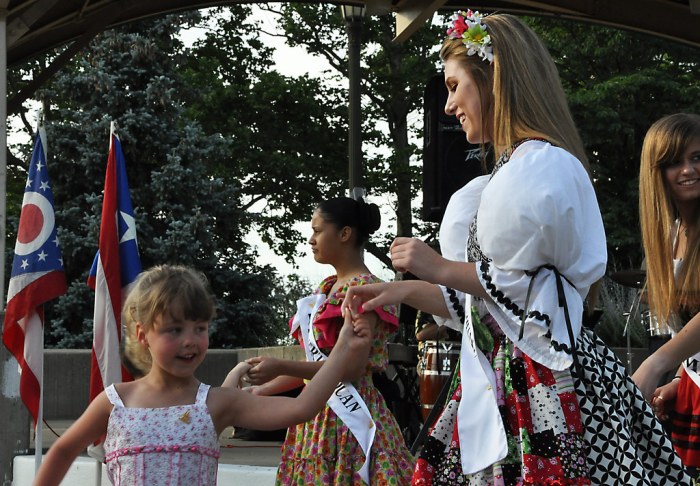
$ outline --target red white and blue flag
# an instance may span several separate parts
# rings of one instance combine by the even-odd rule
[[[119,139],[112,128],[110,147],[105,181],[99,243],[99,248],[89,274],[88,285],[95,290],[94,322],[90,388],[90,400],[94,399],[103,389],[111,384],[131,380],[129,373],[122,365],[119,353],[119,344],[122,337],[121,324],[121,311],[123,302],[131,285],[141,271],[141,266],[137,243],[135,223],[128,186],[124,157]]]
[[[10,281],[8,288],[8,297],[3,329],[3,343],[18,361],[20,372],[20,395],[36,423],[40,414],[41,385],[43,381],[43,329],[44,319],[43,304],[65,293],[67,289],[61,253],[58,241],[54,213],[54,201],[48,173],[44,139],[44,129],[39,128],[31,160],[22,205]]]

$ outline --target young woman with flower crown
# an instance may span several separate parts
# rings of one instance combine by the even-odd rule
[[[541,41],[523,22],[510,15],[483,16],[469,11],[458,13],[441,50],[448,96],[445,112],[457,116],[470,143],[491,143],[499,157],[488,181],[474,200],[474,207],[464,211],[470,226],[466,248],[467,262],[447,261],[418,239],[396,238],[391,249],[392,263],[398,271],[409,271],[423,280],[382,283],[348,289],[348,298],[361,297],[365,313],[388,302],[403,302],[434,315],[454,318],[460,295],[466,312],[459,372],[451,396],[424,445],[413,478],[414,484],[463,484],[482,485],[689,484],[689,479],[657,419],[619,361],[591,330],[582,326],[583,301],[592,285],[604,275],[607,253],[602,220],[587,168],[585,150],[572,120],[555,65]],[[481,340],[479,350],[473,336],[485,327],[492,340]]]
[[[372,332],[371,345],[358,354],[353,367],[348,367],[345,378],[321,412],[308,422],[288,429],[277,474],[277,484],[305,486],[312,485],[355,485],[364,483],[375,485],[409,485],[414,463],[397,423],[372,379],[373,373],[387,369],[388,358],[386,342],[398,326],[396,307],[388,303],[363,316]],[[290,323],[293,335],[305,349],[307,361],[282,360],[268,357],[253,358],[247,361],[253,366],[248,372],[247,380],[258,387],[250,387],[255,394],[273,394],[299,386],[324,366],[323,355],[335,347],[337,335],[342,325],[341,304],[347,301],[343,296],[347,289],[381,281],[367,269],[363,259],[363,248],[368,237],[380,227],[379,208],[375,205],[343,197],[326,200],[320,203],[311,220],[312,233],[309,242],[316,262],[333,265],[335,274],[325,279],[312,295],[298,301],[298,311]]]

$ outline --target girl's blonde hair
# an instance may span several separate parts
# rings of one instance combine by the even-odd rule
[[[215,305],[213,297],[209,291],[206,277],[199,272],[184,266],[168,265],[160,265],[140,274],[124,303],[122,314],[122,324],[124,331],[124,356],[135,367],[144,374],[149,372],[152,364],[150,353],[139,343],[136,333],[136,323],[140,324],[142,329],[147,332],[152,329],[157,317],[166,313],[176,320],[211,321],[215,315]]]
[[[573,154],[588,169],[587,157],[582,142],[571,115],[556,67],[544,44],[532,30],[516,17],[505,14],[492,14],[481,19],[490,34],[494,55],[493,65],[483,60],[478,55],[467,55],[467,48],[460,39],[445,39],[439,55],[444,62],[454,57],[469,72],[479,88],[482,106],[482,125],[485,133],[489,134],[498,155],[518,141],[531,137],[543,138]]]
[[[665,181],[663,170],[669,164],[679,161],[691,141],[700,138],[700,115],[680,113],[664,117],[654,123],[647,132],[642,147],[639,182],[639,209],[647,276],[648,301],[651,312],[663,322],[677,329],[678,321],[672,317],[682,309],[694,310],[698,308],[698,290],[700,286],[700,272],[696,271],[700,264],[700,210],[691,221],[686,221],[688,244],[678,279],[674,278],[673,252],[674,224],[679,215],[671,196],[670,190]]]

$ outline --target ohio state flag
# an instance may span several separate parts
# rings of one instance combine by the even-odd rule
[[[20,370],[20,397],[37,423],[43,377],[43,343],[44,319],[43,304],[65,293],[67,289],[61,253],[57,236],[54,213],[54,201],[47,166],[44,129],[40,127],[36,138],[23,199],[12,268],[8,289],[7,305],[3,328],[3,343],[16,359]]]

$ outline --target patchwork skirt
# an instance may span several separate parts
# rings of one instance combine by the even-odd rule
[[[495,346],[489,357],[497,379],[497,399],[507,435],[508,451],[507,457],[474,474],[462,474],[456,419],[461,393],[458,376],[453,384],[449,400],[433,427],[420,452],[413,478],[415,485],[576,485],[690,485],[691,481],[662,426],[616,356],[590,329],[583,328],[577,344],[578,366],[559,373],[533,361],[491,325]]]

